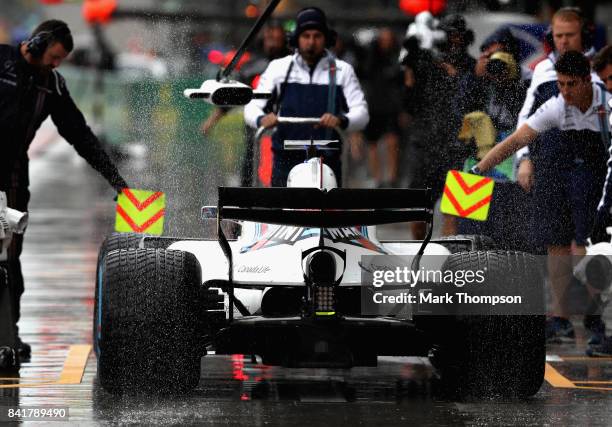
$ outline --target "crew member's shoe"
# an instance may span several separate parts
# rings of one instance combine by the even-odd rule
[[[606,323],[602,320],[601,315],[586,315],[583,322],[585,327],[592,334],[588,341],[588,345],[598,345],[602,343],[605,339]]]
[[[547,343],[573,343],[575,340],[575,334],[573,326],[570,320],[562,317],[551,317],[546,320],[546,337]]]
[[[6,346],[2,346],[0,349],[0,371],[8,371],[19,368],[19,360],[14,349],[10,347]]]
[[[18,336],[16,346],[16,351],[20,361],[29,361],[31,357],[31,346],[27,343],[23,342]]]
[[[612,336],[604,338],[600,344],[592,344],[588,345],[586,350],[586,354],[591,357],[608,357],[612,356]]]

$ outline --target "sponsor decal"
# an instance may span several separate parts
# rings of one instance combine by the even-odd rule
[[[262,274],[264,274],[272,270],[271,269],[270,267],[266,265],[241,265],[237,267],[237,272],[240,273]]]
[[[252,244],[241,249],[241,253],[244,253],[281,245],[293,245],[297,242],[313,237],[320,236],[321,228],[311,228],[288,226],[281,226],[271,231],[270,235],[265,235],[262,239]],[[386,253],[383,248],[379,247],[368,239],[355,227],[343,227],[341,228],[326,228],[322,229],[323,237],[335,243],[342,243],[356,246],[384,254]]]

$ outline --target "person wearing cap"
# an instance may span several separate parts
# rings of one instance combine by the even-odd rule
[[[284,151],[283,140],[326,139],[339,139],[339,135],[332,129],[339,128],[349,131],[358,131],[364,129],[369,120],[368,106],[359,82],[351,65],[337,58],[327,49],[335,45],[335,32],[329,28],[325,14],[320,8],[308,7],[298,12],[296,19],[296,27],[289,39],[290,46],[296,49],[294,54],[272,61],[261,76],[257,89],[261,91],[273,93],[270,100],[253,100],[244,107],[245,122],[251,127],[278,128],[273,137],[273,157],[272,186],[285,186],[288,175],[292,167],[304,161],[304,154],[300,152]],[[342,179],[341,170],[341,157],[338,150],[323,152],[325,163],[332,168],[340,185]],[[278,123],[278,116],[285,117],[319,117],[319,124],[313,129],[311,125],[287,125]]]
[[[503,50],[499,50],[492,53],[488,59],[485,70],[486,87],[484,101],[484,109],[491,117],[498,132],[498,136],[507,135],[511,133],[515,128],[516,124],[516,119],[520,110],[526,91],[527,87],[521,79],[520,69],[513,55]]]
[[[439,29],[446,33],[446,40],[438,46],[443,56],[443,63],[445,64],[450,75],[462,74],[466,73],[471,74],[474,70],[477,61],[468,53],[468,48],[474,41],[474,34],[472,30],[468,28],[465,18],[460,15],[453,14],[445,17],[440,22]]]
[[[439,45],[439,49],[442,55],[442,65],[452,79],[451,91],[453,95],[453,109],[460,122],[464,115],[479,108],[483,96],[479,81],[475,73],[476,60],[468,53],[468,48],[474,41],[474,32],[468,28],[465,18],[460,15],[448,15],[441,20],[439,28],[446,33],[446,41]]]
[[[514,62],[518,64],[520,61],[520,49],[518,40],[514,36],[509,27],[503,27],[496,30],[484,40],[480,47],[481,54],[476,64],[475,73],[477,77],[483,77],[486,73],[486,68],[490,58],[494,53],[502,51],[512,55]],[[523,82],[530,82],[532,75],[532,71],[528,67],[520,66],[520,77]]]
[[[443,84],[446,90],[446,96],[450,97],[451,107],[450,111],[451,117],[445,118],[449,123],[448,128],[453,128],[458,131],[465,115],[482,108],[483,92],[479,80],[474,73],[476,61],[468,52],[468,48],[474,41],[474,33],[468,26],[464,16],[456,14],[446,15],[440,22],[439,28],[446,36],[444,40],[437,44],[440,55],[441,65],[446,72],[449,78],[446,82],[440,82],[436,84]],[[465,154],[460,150],[455,138],[448,153],[450,169],[458,169],[465,159]],[[444,218],[443,235],[457,235],[457,222],[455,217],[446,214]],[[446,171],[442,176],[446,177]]]
[[[16,46],[0,45],[0,127],[3,137],[3,144],[0,159],[0,190],[7,194],[8,207],[21,211],[27,211],[30,195],[27,150],[42,122],[50,116],[62,137],[96,170],[101,174],[118,193],[128,186],[90,128],[70,95],[64,79],[56,70],[73,48],[73,40],[69,28],[63,21],[50,20],[42,23],[35,29],[29,39]],[[22,360],[30,357],[30,346],[22,341],[18,335],[17,322],[20,316],[20,300],[24,290],[20,259],[24,235],[15,235],[8,250],[9,288],[11,292],[11,307],[17,344],[16,349]]]

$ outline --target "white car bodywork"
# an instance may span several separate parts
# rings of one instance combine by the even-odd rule
[[[345,262],[336,254],[336,262],[340,267],[336,279],[343,278],[338,286],[360,286],[362,270],[371,268],[361,262],[364,255],[402,255],[401,262],[405,265],[410,263],[421,247],[422,242],[381,242],[376,238],[376,226],[364,227],[360,226],[336,228],[315,228],[247,222],[243,222],[241,232],[237,240],[229,242],[233,256],[233,281],[235,288],[235,295],[252,314],[259,310],[263,294],[270,288],[276,286],[305,286],[305,269],[302,258],[302,252],[320,245],[323,232],[323,244],[346,252]],[[217,241],[179,241],[171,245],[168,249],[186,251],[194,254],[202,267],[202,279],[203,283],[219,280],[225,281],[229,279],[229,262]],[[291,169],[289,182],[292,187],[330,189],[335,181],[332,170],[322,163],[320,158],[313,158]],[[440,244],[430,243],[425,248],[424,255],[450,255],[449,250]],[[438,265],[421,265],[429,269],[441,269],[445,256],[423,258],[423,263]],[[226,313],[229,309],[229,301],[226,295],[225,302]],[[332,174],[331,178],[324,179],[318,174],[327,175]]]

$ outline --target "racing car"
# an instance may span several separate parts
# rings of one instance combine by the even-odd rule
[[[264,364],[281,366],[349,369],[356,366],[376,366],[378,356],[428,356],[444,389],[461,395],[526,397],[535,394],[543,382],[545,361],[544,316],[539,313],[524,315],[422,315],[364,314],[362,303],[364,261],[368,256],[397,255],[419,261],[430,255],[442,260],[438,267],[445,271],[486,270],[488,280],[504,282],[505,286],[543,289],[542,275],[532,256],[521,252],[496,250],[494,242],[482,236],[460,236],[432,239],[433,203],[430,189],[338,189],[334,174],[318,154],[321,149],[331,149],[337,141],[285,141],[285,148],[306,148],[305,162],[292,168],[286,188],[257,188],[219,187],[217,205],[202,207],[203,220],[216,220],[216,237],[209,239],[190,239],[113,233],[100,247],[96,284],[93,341],[98,360],[98,377],[103,389],[115,394],[154,393],[186,393],[198,386],[201,367],[211,353],[222,355],[241,354],[258,355]],[[377,225],[423,220],[428,226],[428,236],[422,241],[377,239]],[[237,237],[228,239],[223,223],[229,221],[241,225]]]

